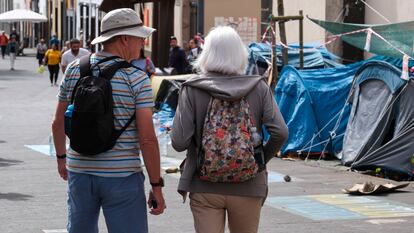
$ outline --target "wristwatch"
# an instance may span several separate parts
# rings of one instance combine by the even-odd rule
[[[58,155],[57,153],[56,156],[58,159],[65,159],[66,158],[66,154]]]
[[[161,176],[159,180],[157,183],[154,183],[150,182],[151,186],[154,187],[164,187],[164,180]]]

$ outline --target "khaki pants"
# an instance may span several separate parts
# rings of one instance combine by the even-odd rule
[[[203,193],[190,193],[190,205],[194,220],[195,229],[196,233],[224,233],[226,216],[226,212],[228,216],[228,224],[231,233],[257,233],[259,223],[262,200],[262,198],[254,197],[246,197],[215,194]]]

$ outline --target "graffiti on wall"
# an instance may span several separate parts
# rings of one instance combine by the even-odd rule
[[[234,28],[239,34],[245,44],[249,44],[258,40],[258,25],[257,18],[251,17],[215,17],[215,26],[230,26]]]

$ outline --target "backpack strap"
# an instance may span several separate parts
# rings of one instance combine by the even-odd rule
[[[85,55],[87,56],[82,56],[80,59],[79,65],[80,67],[80,79],[82,79],[84,77],[92,75],[91,69],[90,68],[91,64],[90,63],[90,59],[91,55]]]
[[[88,55],[86,55],[81,57],[79,62],[80,72],[80,77],[76,83],[74,88],[72,92],[71,103],[73,104],[75,94],[81,79],[88,76],[92,76],[92,68],[95,67],[99,67],[98,65],[104,62],[112,60],[117,58],[121,58],[118,56],[112,56],[106,57],[102,59],[91,67],[91,63],[90,61],[92,54]],[[114,71],[110,70],[109,72],[113,72],[110,77],[112,78],[113,74],[119,69],[118,65],[112,65],[112,66],[108,68],[112,68],[113,66]]]
[[[113,136],[113,137],[116,141],[121,135],[129,126],[135,119],[136,115],[136,114],[135,110],[133,114],[131,117],[125,125],[119,130],[117,130]]]

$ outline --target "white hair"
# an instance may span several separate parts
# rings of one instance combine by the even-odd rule
[[[203,51],[193,65],[204,73],[211,72],[215,72],[225,74],[244,74],[246,69],[248,57],[248,51],[242,40],[236,31],[232,28],[228,26],[218,26],[220,27],[213,28],[206,37]]]

